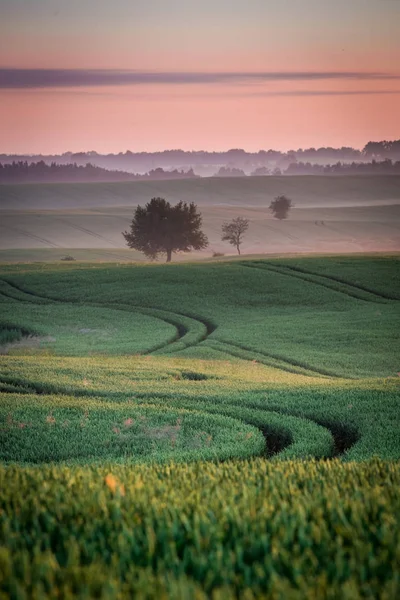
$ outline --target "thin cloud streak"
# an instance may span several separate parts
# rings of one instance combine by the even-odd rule
[[[377,95],[396,94],[400,94],[400,89],[398,90],[318,90],[312,91],[302,90],[284,91],[252,93],[244,94],[246,96],[254,96],[258,97],[271,96],[291,96],[296,97],[303,96],[307,97],[312,96],[331,96],[366,95]]]
[[[241,98],[274,97],[309,97],[338,96],[379,95],[400,95],[400,90],[303,90],[260,92],[250,92],[222,94],[203,93],[194,95],[176,94],[167,94],[161,98],[148,93],[138,94],[113,92],[78,90],[70,90],[49,88],[45,89],[32,88],[23,90],[27,93],[35,95],[39,94],[54,95],[87,97],[88,96],[119,99],[122,98],[130,98],[139,101],[143,100],[148,101],[160,101],[165,102],[169,100],[183,99],[188,101],[192,100],[197,101],[201,98],[229,101],[230,99]],[[4,93],[15,93],[15,90],[8,89],[4,89]]]
[[[267,72],[152,72],[112,70],[56,69],[30,69],[0,68],[0,89],[25,89],[79,87],[117,86],[154,84],[159,85],[191,85],[195,84],[248,83],[286,81],[354,80],[360,81],[399,80],[400,75],[391,73],[358,71],[352,72],[331,71]]]

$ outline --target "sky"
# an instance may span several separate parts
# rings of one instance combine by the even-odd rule
[[[99,152],[153,151],[171,148],[217,150],[241,148],[251,151],[272,148],[281,150],[325,146],[362,148],[369,140],[400,139],[400,0],[112,0],[0,0],[0,153],[54,153],[95,150]]]

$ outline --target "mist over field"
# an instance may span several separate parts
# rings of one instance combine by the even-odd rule
[[[283,177],[269,177],[251,178],[206,178],[191,180],[70,184],[32,184],[0,186],[0,260],[58,260],[65,255],[64,248],[77,260],[145,260],[143,255],[126,247],[122,232],[127,229],[137,205],[146,203],[153,197],[162,196],[173,203],[181,200],[196,203],[203,217],[203,228],[211,243],[205,251],[176,255],[173,260],[207,258],[215,252],[234,254],[232,246],[221,241],[221,227],[224,222],[239,216],[249,219],[250,225],[244,238],[242,252],[246,254],[314,252],[328,253],[390,251],[400,251],[400,176],[370,176],[329,177],[303,176]],[[276,220],[268,208],[272,198],[283,193],[290,197],[294,205],[285,221]]]

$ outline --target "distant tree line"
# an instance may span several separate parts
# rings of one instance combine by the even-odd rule
[[[349,164],[339,162],[332,165],[321,165],[301,162],[297,163],[293,163],[282,173],[285,175],[369,175],[383,175],[400,174],[400,161],[394,162],[388,159],[378,162],[374,160],[368,163],[361,163],[353,162]]]
[[[173,149],[160,152],[133,152],[129,151],[112,154],[100,154],[94,151],[73,153],[69,151],[59,155],[44,155],[24,156],[0,154],[0,162],[5,163],[24,161],[30,161],[34,162],[43,161],[49,165],[53,162],[60,164],[76,164],[84,167],[88,162],[92,165],[110,170],[117,170],[132,173],[147,173],[156,167],[169,170],[194,168],[196,172],[209,176],[215,174],[220,167],[242,169],[247,175],[264,166],[270,170],[279,169],[283,171],[288,168],[291,163],[298,162],[327,165],[339,162],[369,162],[373,159],[380,161],[387,159],[395,161],[400,160],[400,140],[385,141],[369,141],[362,150],[347,147],[335,148],[331,147],[307,148],[292,149],[286,152],[271,149],[254,152],[247,152],[243,149],[235,148],[222,152],[194,151],[185,151],[181,149]]]
[[[185,179],[200,178],[190,168],[187,172],[178,170],[166,171],[161,168],[152,169],[147,174],[136,174],[120,171],[112,171],[95,166],[90,163],[82,166],[75,163],[63,165],[52,163],[48,165],[43,161],[29,163],[25,161],[15,161],[9,164],[0,164],[0,183],[91,182],[114,182],[119,181]],[[322,165],[309,162],[293,162],[285,169],[260,167],[251,172],[251,176],[269,176],[318,175],[400,175],[400,161],[394,162],[389,159],[381,161],[372,160],[369,164],[356,162],[348,163],[337,162],[336,164]],[[245,177],[246,173],[242,169],[227,167],[221,167],[215,177]]]
[[[390,158],[393,160],[400,160],[400,140],[390,141],[386,141],[375,142],[369,141],[365,146],[363,150],[364,155],[369,158],[381,159]]]
[[[120,171],[111,171],[101,168],[89,163],[83,166],[75,163],[67,164],[58,164],[54,162],[48,165],[43,160],[38,162],[18,161],[14,161],[9,164],[4,164],[0,163],[0,183],[7,183],[50,182],[106,182],[121,181],[144,180],[156,180],[190,178],[195,178],[197,177],[191,168],[188,172],[175,170],[171,171],[165,171],[161,168],[154,169],[145,174],[136,174]]]
[[[260,167],[251,172],[249,176],[283,176],[297,175],[381,175],[400,174],[400,161],[394,162],[389,159],[378,161],[373,160],[367,163],[361,162],[344,163],[340,162],[326,165],[307,162],[296,162],[290,163],[286,169],[274,168]],[[242,170],[237,168],[221,167],[215,176],[218,177],[245,177],[246,173]]]
[[[246,176],[246,173],[241,169],[233,167],[221,167],[215,175],[215,177],[239,177]]]

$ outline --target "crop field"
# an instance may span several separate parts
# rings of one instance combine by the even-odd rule
[[[2,264],[0,270],[0,599],[92,598],[267,599],[394,599],[400,597],[400,384],[399,372],[400,259],[397,255],[259,259],[162,265],[156,264],[73,263]]]

